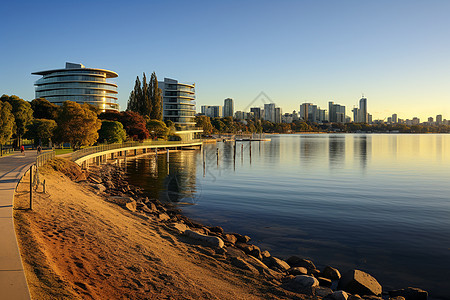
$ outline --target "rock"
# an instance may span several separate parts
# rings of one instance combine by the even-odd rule
[[[105,185],[107,189],[114,189],[115,187],[115,186],[112,181],[108,180],[109,181],[105,181],[104,184]]]
[[[332,283],[331,279],[326,278],[322,277],[318,277],[317,279],[318,279],[320,286],[331,287]]]
[[[222,237],[224,240],[224,241],[228,242],[232,244],[235,244],[237,241],[237,237],[236,239],[235,235],[231,234],[223,234]]]
[[[340,291],[336,291],[326,297],[325,300],[348,300],[349,296],[345,291],[339,290]]]
[[[98,193],[104,193],[102,192],[106,191],[106,187],[104,185],[100,184],[94,184],[94,189],[95,187],[98,191]]]
[[[260,249],[257,246],[256,248],[251,251],[250,251],[249,255],[254,257],[258,259],[258,260],[262,260],[262,257]]]
[[[348,300],[361,300],[362,299],[359,295],[355,294],[356,295],[349,295],[349,296]]]
[[[236,237],[237,241],[237,242],[244,243],[248,243],[251,239],[250,237],[236,233],[234,233],[232,234]]]
[[[351,270],[344,274],[339,281],[338,288],[345,291],[353,294],[366,295],[380,295],[382,291],[382,287],[375,278],[368,274],[360,270]]]
[[[184,233],[185,231],[189,229],[189,227],[184,224],[180,223],[173,223],[169,225],[170,227],[174,229],[180,233]]]
[[[309,269],[308,272],[309,270],[309,275],[311,275],[317,278],[320,277],[322,277],[321,274],[320,270],[316,269]]]
[[[141,204],[139,208],[143,211],[147,213],[152,213],[156,211],[157,210],[153,210],[149,208],[146,204]]]
[[[224,242],[219,237],[213,236],[209,236],[202,234],[196,232],[191,230],[186,230],[185,233],[187,236],[206,243],[207,244],[213,247],[217,248],[221,248],[224,246]]]
[[[341,276],[340,272],[336,269],[332,267],[328,266],[326,266],[321,273],[321,276],[332,280],[338,280],[342,277]]]
[[[277,279],[281,279],[282,275],[282,274],[273,270],[272,270],[266,266],[263,262],[256,258],[252,256],[248,256],[245,258],[244,259],[252,265],[262,274],[268,277]]]
[[[249,244],[243,243],[237,243],[235,244],[238,248],[242,249],[245,253],[250,254],[250,252],[256,249],[260,249],[257,246]]]
[[[404,289],[389,291],[389,295],[390,297],[394,297],[401,296],[405,298],[405,300],[426,300],[428,297],[428,292],[425,291],[418,288],[411,287],[407,287],[409,288]]]
[[[222,228],[218,226],[213,226],[215,227],[209,227],[209,229],[212,233],[213,232],[221,234],[223,233],[223,229]]]
[[[266,251],[262,251],[261,254],[263,258],[268,258],[272,255],[268,252],[270,251],[264,250]]]
[[[133,201],[126,203],[125,206],[129,211],[135,212],[137,207],[136,201],[133,200]]]
[[[400,296],[396,296],[394,297],[390,297],[389,300],[406,300],[404,297]]]
[[[112,196],[114,197],[110,197],[108,200],[111,202],[121,206],[125,206],[128,202],[130,202],[134,201],[134,199],[130,197],[118,196]]]
[[[241,249],[235,247],[229,246],[227,248],[226,246],[227,252],[227,254],[231,257],[242,257],[240,258],[246,257],[245,251],[244,253]]]
[[[168,215],[165,213],[159,213],[157,216],[158,220],[161,221],[165,221],[170,219],[169,215]]]
[[[231,259],[231,263],[235,266],[241,269],[249,271],[254,274],[259,274],[258,270],[253,266],[252,265],[241,258],[239,257],[232,257]]]
[[[319,286],[319,281],[315,278],[311,276],[305,275],[298,275],[294,278],[294,282],[302,287],[302,288],[317,287]]]
[[[290,269],[290,266],[284,261],[275,257],[271,256],[265,260],[270,268],[275,270],[277,271],[284,272]]]
[[[302,267],[293,267],[288,270],[288,272],[289,274],[294,275],[306,275],[308,274],[308,270],[306,268]]]
[[[315,295],[321,298],[323,298],[333,293],[332,289],[326,287],[322,287],[320,286],[315,288]]]
[[[312,261],[306,259],[300,258],[296,256],[290,256],[286,262],[292,267],[304,267],[310,270],[316,269],[316,267]]]

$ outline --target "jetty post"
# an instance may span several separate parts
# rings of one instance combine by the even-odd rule
[[[203,163],[203,176],[204,178],[206,174],[206,170],[205,155],[205,147],[202,147],[202,151]]]
[[[32,206],[33,190],[33,164],[30,168],[30,204],[29,209],[32,210]]]
[[[217,167],[219,164],[219,148],[216,148],[216,152],[217,162]]]

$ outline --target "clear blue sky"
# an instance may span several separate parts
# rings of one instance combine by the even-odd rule
[[[124,110],[136,76],[156,71],[159,80],[168,77],[196,83],[198,112],[201,105],[223,105],[223,99],[230,97],[235,100],[235,110],[243,110],[262,90],[286,112],[297,110],[302,102],[313,102],[325,109],[330,100],[347,106],[348,116],[363,92],[368,99],[369,112],[376,118],[384,118],[396,112],[401,119],[417,116],[423,119],[440,113],[450,120],[450,1],[279,1],[45,1],[11,1],[2,3],[2,24],[0,28],[0,94],[15,94],[27,100],[34,99],[34,83],[39,77],[30,74],[35,71],[64,67],[65,61],[82,63],[86,66],[109,69],[118,72],[119,103]]]

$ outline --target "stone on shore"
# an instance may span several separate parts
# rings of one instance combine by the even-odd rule
[[[305,275],[297,275],[294,279],[295,284],[299,285],[300,287],[305,288],[318,287],[319,285],[319,281],[315,278],[311,276]]]
[[[326,297],[325,300],[348,300],[349,296],[345,291],[339,290],[337,291],[336,291]]]
[[[234,237],[235,236],[237,240],[237,242],[244,243],[248,243],[251,239],[251,238],[245,235],[242,235],[237,233],[233,233]]]
[[[229,243],[234,244],[237,242],[237,239],[235,235],[231,234],[223,234],[222,237],[224,240],[225,241]]]
[[[290,269],[290,266],[284,261],[275,257],[271,256],[271,257],[265,259],[264,261],[270,268],[275,270],[277,271],[284,272]]]
[[[288,270],[288,272],[289,274],[294,275],[306,275],[308,274],[308,270],[306,268],[302,267],[293,267]]]
[[[157,216],[158,220],[161,221],[166,221],[170,219],[170,216],[168,214],[164,213],[159,213]]]
[[[174,229],[180,233],[184,233],[185,231],[189,229],[189,227],[184,224],[180,223],[173,223],[169,225],[170,227]]]
[[[185,233],[185,235],[194,239],[204,242],[209,245],[215,248],[222,248],[224,247],[224,243],[223,240],[218,237],[214,236],[209,236],[190,230],[186,230]]]
[[[315,288],[315,295],[319,297],[323,298],[333,293],[332,289],[331,289],[327,287],[322,287],[320,286]]]
[[[375,278],[368,274],[360,270],[351,270],[344,274],[339,281],[338,288],[345,291],[353,294],[366,295],[373,295],[377,296],[381,294],[382,290],[381,286]]]
[[[332,283],[331,279],[326,278],[322,277],[317,277],[317,278],[319,282],[320,286],[331,287]]]
[[[132,201],[125,204],[125,208],[126,208],[130,211],[135,212],[137,208],[137,204],[135,200]]]
[[[254,274],[259,274],[259,271],[253,266],[249,263],[247,262],[243,259],[239,257],[232,257],[231,259],[231,263],[235,266],[241,269],[249,271]]]
[[[288,258],[286,262],[292,267],[304,267],[308,269],[308,270],[312,270],[316,269],[316,267],[312,261],[298,257],[299,256],[292,256]]]
[[[340,272],[336,269],[332,267],[328,266],[326,266],[323,270],[321,274],[321,276],[332,280],[338,280],[342,277],[341,276]]]
[[[130,197],[122,196],[113,196],[109,198],[108,197],[108,202],[109,201],[116,204],[120,206],[124,206],[128,203],[134,201],[134,199]]]
[[[405,298],[405,300],[426,300],[428,297],[428,292],[420,289],[412,287],[407,287],[409,288],[404,289],[389,291],[389,295],[390,297],[394,297],[401,296]]]

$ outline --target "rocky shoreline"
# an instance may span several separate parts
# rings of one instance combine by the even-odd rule
[[[369,274],[360,270],[349,270],[341,275],[340,271],[331,266],[327,266],[321,270],[317,269],[314,263],[307,259],[296,256],[292,256],[285,261],[272,255],[267,251],[262,250],[257,246],[252,244],[250,237],[236,233],[225,232],[220,226],[206,226],[184,216],[176,206],[153,199],[148,199],[141,188],[130,185],[126,180],[124,171],[115,165],[107,164],[98,167],[94,167],[81,173],[72,174],[72,179],[76,181],[87,181],[91,187],[107,201],[118,205],[145,220],[159,223],[166,228],[188,238],[194,242],[207,246],[210,250],[210,255],[226,259],[229,263],[245,272],[258,276],[262,276],[274,285],[293,292],[310,296],[314,299],[327,299],[344,300],[369,299],[424,300],[428,299],[428,293],[420,289],[411,287],[398,290],[384,291],[376,279]]]

